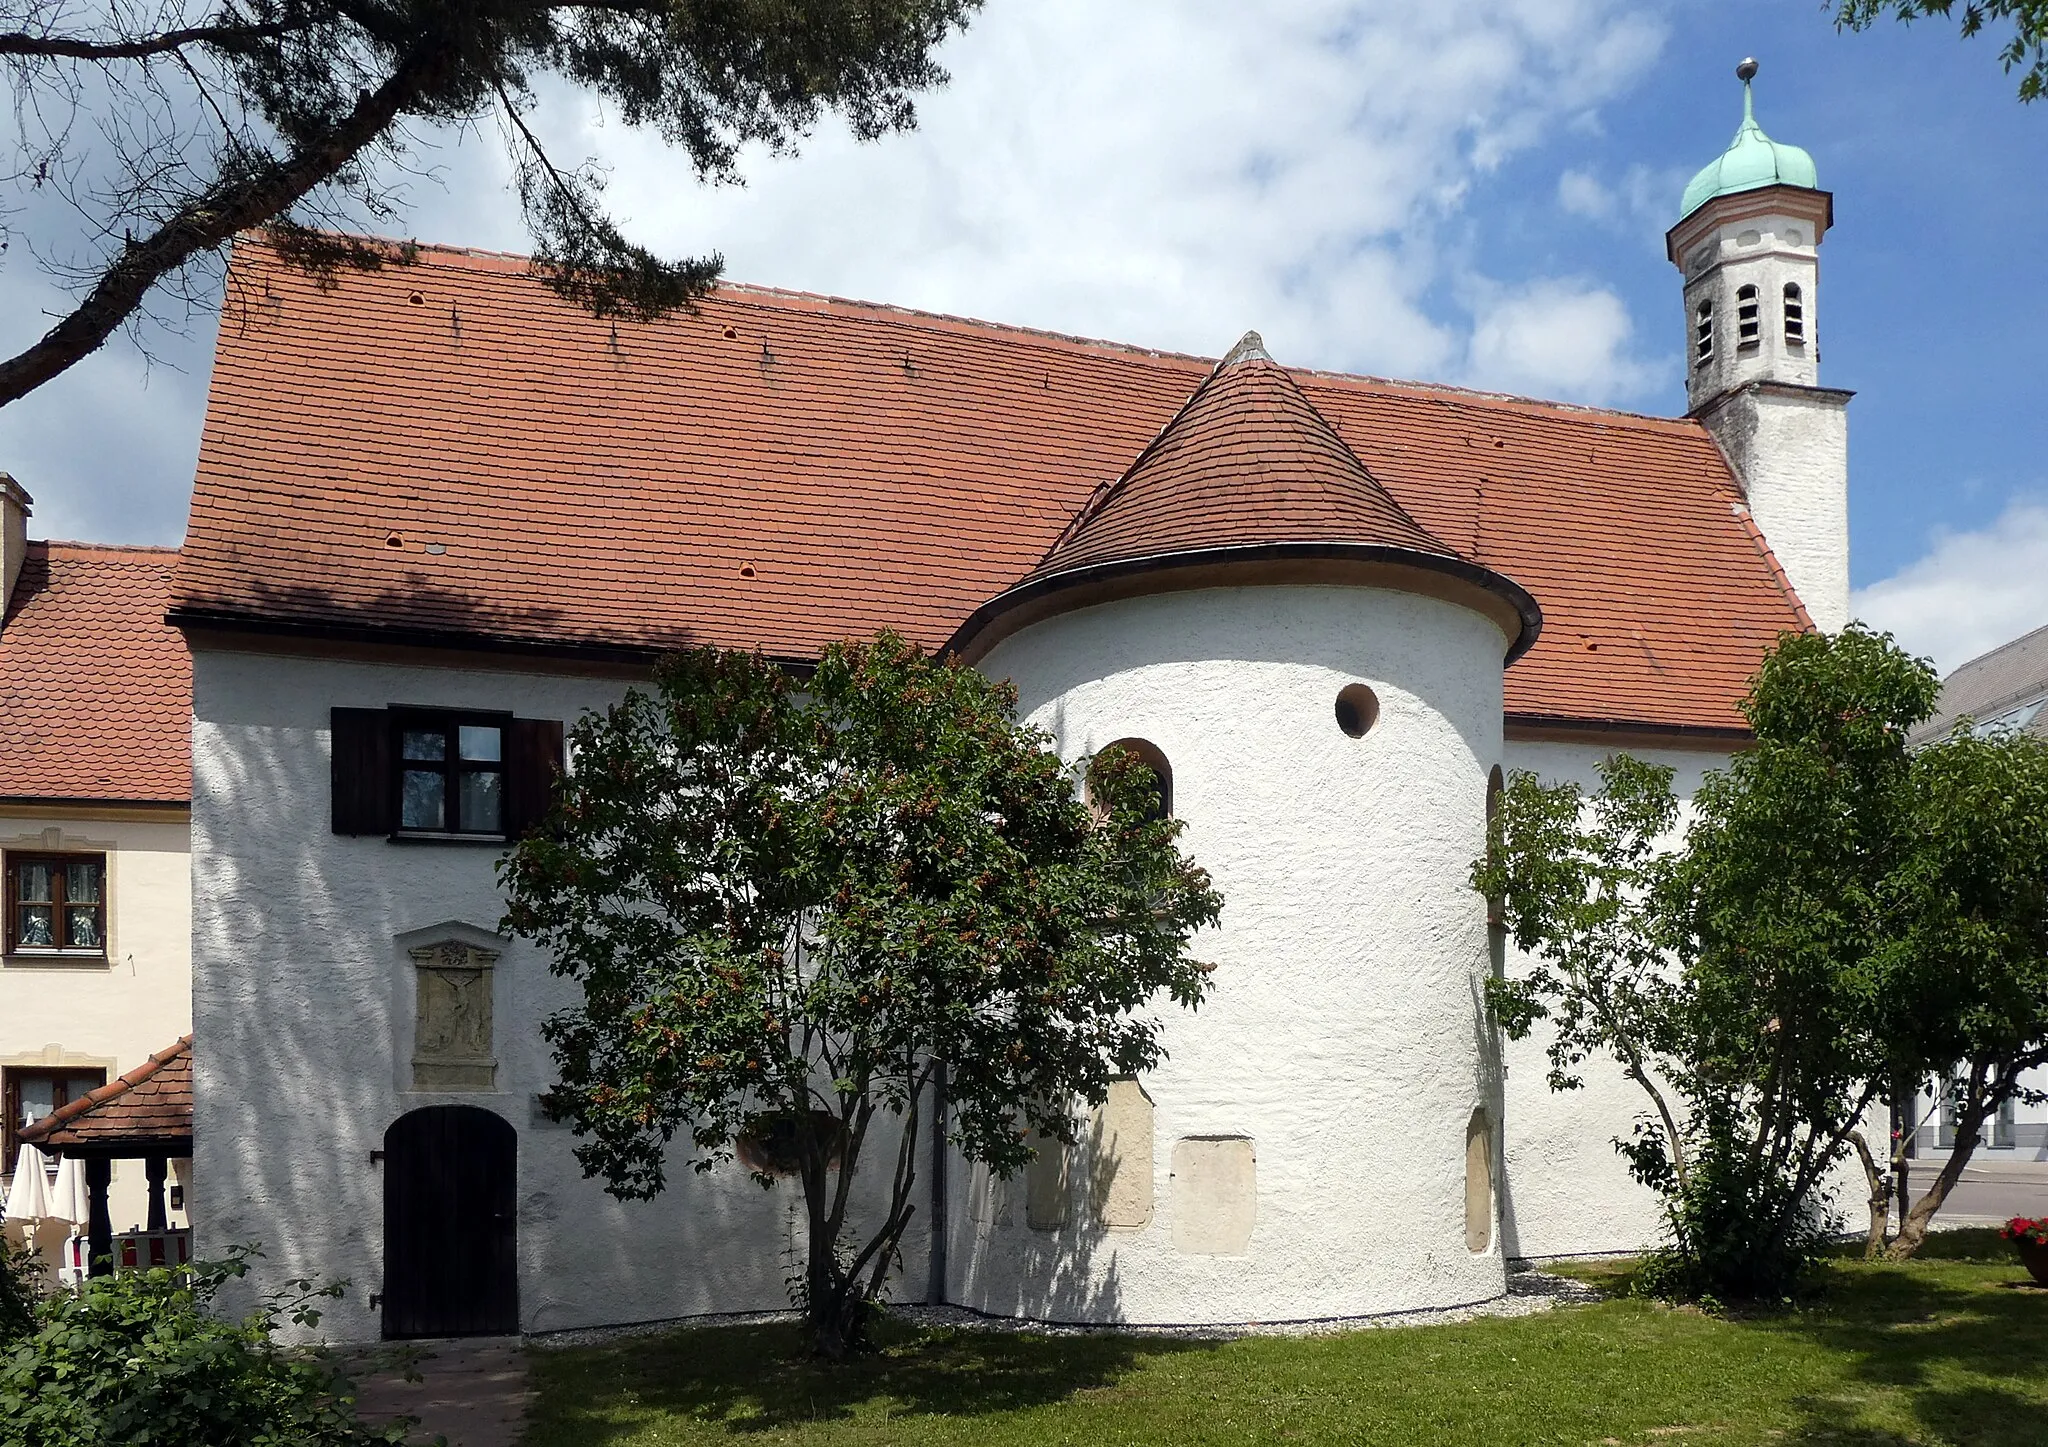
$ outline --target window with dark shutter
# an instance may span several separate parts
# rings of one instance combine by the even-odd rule
[[[396,826],[396,800],[392,785],[391,752],[392,735],[390,711],[383,709],[335,708],[331,711],[331,801],[333,833],[347,835],[389,835]]]
[[[564,724],[558,720],[514,719],[509,726],[506,743],[507,832],[514,839],[526,834],[544,818],[564,763]]]
[[[544,817],[563,759],[564,725],[558,720],[520,720],[507,715],[407,708],[373,709],[332,709],[332,815],[334,833],[411,838],[517,839]]]

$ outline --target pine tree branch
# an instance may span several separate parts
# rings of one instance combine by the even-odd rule
[[[412,53],[375,92],[363,92],[349,114],[311,142],[246,174],[222,179],[182,204],[152,235],[127,241],[80,304],[31,346],[0,364],[0,407],[17,400],[103,345],[157,282],[199,254],[219,248],[239,232],[279,216],[339,172],[386,131],[413,101],[432,88],[452,60],[447,50],[437,47]]]
[[[25,32],[0,32],[0,56],[16,56],[33,59],[65,59],[94,61],[145,59],[177,52],[191,46],[208,46],[231,52],[245,50],[265,41],[276,39],[304,26],[274,22],[262,24],[211,25],[181,28],[152,35],[116,41],[97,41],[69,35],[38,35]]]

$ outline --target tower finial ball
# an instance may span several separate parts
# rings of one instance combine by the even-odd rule
[[[1755,58],[1751,57],[1743,59],[1735,70],[1738,78],[1747,83],[1755,77],[1759,69],[1759,64]]]

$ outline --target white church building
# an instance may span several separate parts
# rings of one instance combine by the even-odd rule
[[[568,997],[529,944],[502,936],[494,865],[542,804],[567,724],[644,683],[662,652],[711,643],[801,664],[829,641],[891,629],[1016,683],[1025,715],[1076,762],[1119,740],[1153,760],[1226,909],[1198,952],[1216,965],[1212,999],[1194,1015],[1168,1010],[1160,1070],[1117,1086],[1078,1148],[999,1183],[931,1143],[895,1293],[1043,1320],[1198,1324],[1354,1317],[1475,1303],[1503,1294],[1510,1259],[1636,1248],[1655,1236],[1656,1210],[1612,1149],[1640,1108],[1618,1071],[1571,1095],[1547,1090],[1540,1041],[1503,1048],[1481,1005],[1489,973],[1514,968],[1467,878],[1502,771],[1584,780],[1617,749],[1671,764],[1684,791],[1745,742],[1738,700],[1779,632],[1847,620],[1846,393],[1820,386],[1817,254],[1832,214],[1807,153],[1766,139],[1745,97],[1742,130],[1690,187],[1667,243],[1681,281],[1690,410],[1674,419],[1285,367],[1249,334],[1221,362],[814,295],[728,285],[690,313],[655,323],[597,320],[555,297],[518,258],[446,249],[323,288],[252,239],[237,246],[171,618],[191,647],[195,1221],[202,1253],[259,1241],[276,1274],[349,1277],[355,1288],[322,1325],[338,1339],[572,1328],[781,1307],[801,1188],[758,1186],[739,1165],[677,1174],[654,1202],[619,1203],[578,1170],[571,1135],[538,1109],[553,1072],[536,1024]]]

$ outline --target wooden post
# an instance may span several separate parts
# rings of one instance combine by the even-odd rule
[[[168,1220],[165,1195],[165,1179],[167,1167],[167,1158],[161,1155],[153,1155],[146,1158],[145,1167],[148,1186],[148,1202],[147,1229],[151,1231],[162,1231],[168,1229]]]
[[[113,1164],[108,1157],[94,1156],[85,1159],[85,1170],[89,1200],[89,1221],[88,1230],[90,1274],[94,1276],[111,1275],[113,1268],[112,1256],[113,1246],[108,1197]]]

